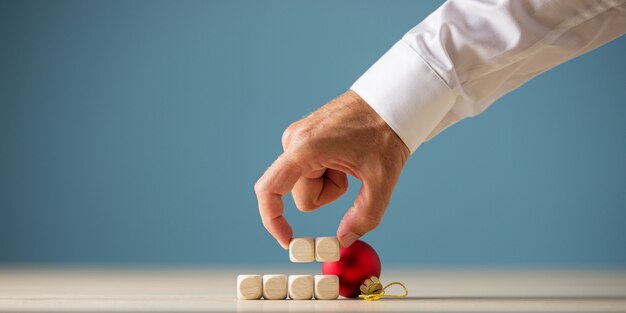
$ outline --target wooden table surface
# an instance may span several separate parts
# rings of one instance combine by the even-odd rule
[[[242,268],[186,268],[168,269],[146,268],[34,268],[0,267],[0,312],[228,312],[353,312],[357,311],[382,312],[626,312],[626,271],[540,270],[492,270],[450,269],[428,270],[412,268],[393,268],[382,273],[382,282],[401,281],[408,287],[410,297],[403,299],[386,299],[374,302],[350,299],[324,301],[314,300],[236,300],[236,274],[243,273],[269,274],[282,272],[276,269],[250,267]],[[307,271],[294,272],[282,271],[288,274],[301,274]]]

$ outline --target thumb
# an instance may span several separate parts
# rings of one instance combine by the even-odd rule
[[[391,194],[391,190],[384,186],[374,187],[376,185],[364,183],[354,203],[345,214],[339,225],[337,232],[337,237],[342,247],[348,247],[358,239],[370,231],[376,228],[380,223],[386,210]]]

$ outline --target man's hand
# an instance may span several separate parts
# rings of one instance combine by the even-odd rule
[[[347,173],[362,181],[362,187],[354,203],[348,210],[340,223],[336,234],[342,246],[347,247],[360,237],[378,226],[385,212],[402,169],[409,155],[410,151],[396,134],[376,112],[354,92],[349,91],[325,105],[310,115],[290,125],[283,134],[282,143],[284,151],[257,182],[255,188],[260,213],[264,226],[286,250],[292,235],[292,229],[284,217],[282,196],[292,192],[297,208],[304,212],[312,211],[339,198],[348,188]]]

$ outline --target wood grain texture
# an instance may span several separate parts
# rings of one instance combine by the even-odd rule
[[[42,268],[0,267],[0,312],[322,312],[557,312],[626,312],[626,269],[622,270],[504,270],[395,268],[388,266],[383,269],[381,280],[385,284],[395,281],[403,282],[409,290],[409,297],[405,299],[384,299],[374,302],[340,298],[334,301],[254,300],[237,300],[236,278],[239,273],[269,273],[282,272],[297,274],[315,273],[315,269],[300,269],[303,265],[287,263],[279,268],[252,266],[233,268],[67,268]],[[386,292],[402,292],[392,288]]]
[[[315,282],[314,291],[314,295],[315,299],[320,300],[334,300],[338,298],[339,294],[339,281],[338,276],[334,275],[315,275],[314,278]]]
[[[315,260],[318,262],[337,262],[340,258],[340,246],[339,242],[336,237],[316,237],[315,240]]]
[[[314,280],[313,275],[290,275],[288,279],[289,298],[293,300],[309,300],[313,298],[314,290]]]
[[[305,237],[307,238],[292,238],[289,245],[289,254],[291,262],[295,262],[299,263],[306,262],[311,262],[315,261],[315,238]]]
[[[262,281],[262,275],[238,275],[237,280],[237,291],[238,299],[245,300],[257,300],[261,298],[263,294]]]
[[[287,287],[288,283],[287,279],[287,275],[283,274],[269,274],[267,275],[263,275],[263,298],[267,300],[282,300],[287,298]]]

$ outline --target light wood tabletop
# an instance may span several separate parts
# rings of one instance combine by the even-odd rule
[[[384,284],[394,281],[404,282],[409,291],[409,297],[404,299],[384,299],[372,302],[358,299],[320,300],[238,300],[236,296],[236,275],[244,273],[256,273],[260,274],[281,273],[280,269],[256,267],[233,268],[45,268],[0,267],[0,312],[235,312],[417,312],[626,312],[626,270],[528,270],[444,269],[395,268],[383,271],[381,279]],[[303,274],[308,272],[281,271],[288,274]]]

